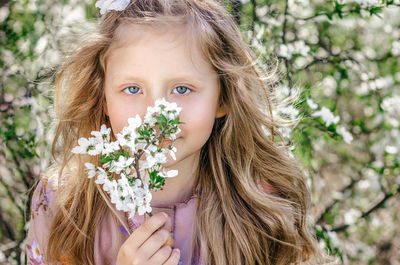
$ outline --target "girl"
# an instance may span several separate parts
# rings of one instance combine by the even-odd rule
[[[118,10],[108,10],[101,21],[98,33],[90,37],[63,65],[56,80],[56,111],[58,118],[52,154],[60,163],[41,179],[33,195],[31,219],[27,242],[28,264],[94,264],[98,265],[181,264],[272,264],[276,265],[299,264],[323,264],[326,258],[320,249],[308,223],[310,196],[300,168],[287,153],[274,142],[274,129],[281,125],[272,115],[272,98],[267,81],[256,66],[251,50],[242,39],[240,31],[223,5],[213,0],[135,0],[121,1]],[[113,136],[126,125],[127,118],[138,114],[143,118],[147,106],[153,105],[156,99],[163,97],[181,106],[181,132],[174,144],[177,148],[176,160],[167,161],[165,167],[178,170],[179,176],[167,180],[163,190],[154,192],[151,204],[154,214],[151,218],[137,215],[131,218],[118,211],[100,187],[87,177],[83,164],[88,161],[95,163],[92,158],[70,153],[79,138],[86,137],[103,124],[112,128]],[[165,244],[170,232],[174,241],[174,249]]]

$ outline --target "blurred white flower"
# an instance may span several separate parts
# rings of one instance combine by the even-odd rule
[[[336,130],[336,132],[342,136],[344,141],[348,144],[350,144],[352,142],[353,138],[352,134],[346,130],[347,129],[342,126],[339,126]]]
[[[318,107],[318,106],[311,98],[307,98],[307,105],[312,109],[317,109]]]
[[[281,89],[278,90],[281,92],[281,93],[283,97],[285,97],[289,96],[290,92],[291,89],[287,86],[286,85],[282,85]]]
[[[400,117],[400,103],[399,105],[400,99],[400,95],[394,95],[396,96],[388,97],[384,98],[381,104],[381,107],[390,115],[396,117]]]
[[[280,113],[285,115],[289,117],[290,120],[294,120],[297,116],[299,114],[299,110],[297,110],[294,106],[290,105],[290,106],[280,108],[279,111]]]
[[[291,137],[292,128],[290,127],[278,127],[278,129],[277,130],[283,135],[281,136],[287,139],[290,139]]]
[[[6,257],[4,253],[2,252],[4,251],[0,251],[0,262],[2,262],[2,263],[6,261]]]
[[[310,116],[315,117],[321,117],[325,124],[327,128],[331,123],[336,124],[340,119],[340,117],[338,116],[334,116],[332,112],[327,108],[324,105],[321,109],[321,110],[315,112]]]
[[[370,82],[374,82],[376,89],[380,89],[389,88],[393,86],[394,82],[393,77],[390,75],[387,76],[378,78]]]
[[[327,231],[327,234],[331,240],[331,244],[336,247],[338,247],[340,244],[340,242],[336,232]]]
[[[301,54],[303,56],[307,56],[310,50],[310,47],[305,44],[304,40],[299,40],[295,42],[294,43],[294,53]]]
[[[261,40],[261,39],[264,34],[265,30],[265,26],[263,25],[262,25],[257,34],[256,37],[257,40]]]
[[[361,180],[357,183],[357,187],[361,190],[367,190],[371,185],[371,181],[366,179],[364,180],[365,179]]]
[[[325,77],[324,77],[323,81],[322,79],[323,92],[325,96],[332,97],[336,94],[337,84],[337,83],[334,77],[329,75]]]
[[[293,46],[291,44],[285,45],[286,44],[281,44],[279,50],[279,56],[281,56],[289,60],[292,58],[292,53],[293,55],[294,50]]]
[[[358,3],[360,6],[365,8],[366,7],[371,7],[379,4],[381,2],[378,0],[354,0],[354,2]]]
[[[387,145],[386,147],[385,145],[385,152],[391,154],[396,154],[398,152],[398,148],[395,146],[391,145]]]
[[[361,211],[357,209],[353,208],[349,210],[344,214],[344,223],[349,225],[354,223],[361,215]]]

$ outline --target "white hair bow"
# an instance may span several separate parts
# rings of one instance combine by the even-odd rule
[[[99,8],[100,8],[100,14],[102,14],[102,15],[111,10],[122,11],[129,5],[130,1],[131,0],[100,0],[96,2],[95,6]]]

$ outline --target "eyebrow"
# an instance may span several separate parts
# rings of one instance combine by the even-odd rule
[[[194,74],[183,73],[173,77],[169,78],[166,79],[167,82],[174,82],[181,81],[185,80],[190,81],[197,83],[200,83],[206,81],[201,76]],[[117,83],[122,83],[129,82],[133,80],[137,80],[139,82],[143,84],[147,84],[146,80],[140,77],[132,75],[127,75],[121,74],[120,76],[116,76],[115,80],[117,80],[121,77],[121,81]]]

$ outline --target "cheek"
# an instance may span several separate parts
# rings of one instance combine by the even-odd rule
[[[133,109],[126,106],[128,105],[122,104],[114,104],[116,103],[112,101],[108,103],[107,102],[108,115],[111,124],[112,130],[115,134],[121,131],[123,127],[128,125],[127,121],[129,117],[135,117],[134,110],[131,110]]]
[[[208,105],[209,106],[199,105],[194,105],[183,109],[181,113],[181,121],[187,123],[181,125],[182,130],[185,136],[189,136],[194,135],[199,141],[203,142],[207,141],[212,130],[215,119],[215,107]]]
[[[127,125],[127,118],[124,117],[123,113],[120,113],[116,111],[109,111],[109,117],[113,133],[117,133],[121,131],[123,127]]]

